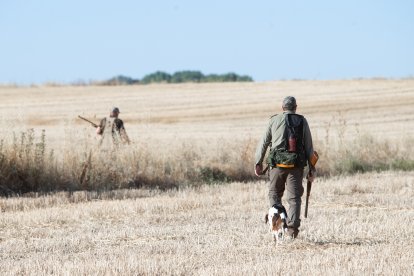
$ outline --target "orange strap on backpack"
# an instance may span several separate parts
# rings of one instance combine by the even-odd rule
[[[276,164],[277,167],[286,168],[294,168],[294,164],[288,164],[290,165],[282,164]]]

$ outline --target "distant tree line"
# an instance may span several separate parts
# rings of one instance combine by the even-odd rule
[[[103,85],[128,85],[139,84],[162,83],[186,83],[191,82],[195,83],[216,82],[251,82],[253,81],[252,77],[245,75],[239,75],[234,73],[218,74],[213,74],[205,75],[199,71],[179,71],[172,74],[160,71],[155,72],[144,76],[141,80],[121,75],[112,78],[102,82],[96,83]]]

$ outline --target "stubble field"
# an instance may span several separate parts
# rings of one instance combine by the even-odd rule
[[[0,203],[5,210],[0,217],[0,274],[5,275],[13,274],[26,275],[100,275],[104,274],[135,275],[139,274],[152,275],[241,275],[245,274],[266,275],[411,275],[414,268],[414,231],[412,225],[414,214],[413,194],[414,173],[396,173],[358,175],[317,181],[314,185],[308,219],[302,219],[302,230],[298,239],[276,246],[263,220],[266,210],[267,187],[265,182],[241,183],[185,189],[178,191],[160,192],[144,190],[130,191],[118,191],[106,200],[88,201],[86,192],[77,192],[71,198],[61,195],[32,199],[2,199]]]
[[[289,94],[295,96],[298,101],[298,112],[306,116],[316,138],[325,139],[327,129],[338,131],[347,125],[345,136],[352,137],[356,131],[367,132],[375,136],[400,139],[413,135],[414,80],[362,80],[332,81],[286,81],[257,83],[195,84],[103,87],[38,87],[16,88],[0,87],[1,110],[0,115],[2,126],[1,132],[3,136],[13,131],[23,130],[28,128],[45,129],[50,141],[55,148],[59,148],[72,132],[90,131],[85,123],[77,119],[78,114],[98,122],[102,117],[107,116],[112,106],[118,106],[121,111],[121,116],[132,139],[139,142],[155,139],[176,140],[233,139],[237,137],[251,137],[255,140],[263,133],[268,117],[279,112],[282,99]],[[329,136],[338,136],[335,132]]]
[[[263,221],[267,207],[267,188],[265,180],[256,182],[186,185],[176,189],[163,191],[149,188],[100,192],[64,192],[15,198],[0,198],[0,274],[202,274],[206,275],[239,274],[352,274],[412,275],[414,267],[413,197],[414,177],[413,171],[387,171],[319,178],[312,191],[309,219],[303,219],[299,239],[275,246]],[[389,152],[412,156],[411,142],[414,135],[414,80],[356,80],[352,81],[289,81],[264,83],[159,85],[123,87],[34,87],[26,88],[0,87],[0,118],[2,141],[13,140],[12,134],[32,128],[36,131],[46,130],[46,149],[53,149],[58,162],[63,162],[69,151],[75,152],[86,144],[95,145],[94,129],[75,118],[80,114],[96,121],[107,115],[110,106],[118,106],[130,137],[135,142],[125,151],[144,150],[167,156],[194,148],[216,166],[236,166],[241,155],[232,155],[240,142],[244,153],[252,154],[270,115],[280,112],[280,102],[286,95],[294,95],[298,101],[298,112],[305,115],[313,132],[315,149],[324,149],[320,166],[328,166],[335,156],[324,159],[332,148],[339,159],[341,146],[362,151],[366,147],[382,145],[380,149],[366,152],[368,157],[377,151],[375,158],[386,158]],[[180,162],[181,170],[188,170],[188,164]]]

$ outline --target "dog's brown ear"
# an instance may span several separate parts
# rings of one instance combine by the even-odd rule
[[[267,225],[268,221],[268,214],[266,214],[265,217],[265,222]]]

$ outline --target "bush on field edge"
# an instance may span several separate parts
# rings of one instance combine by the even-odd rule
[[[6,196],[17,195],[32,192],[77,191],[77,190],[102,191],[125,188],[136,188],[145,187],[161,189],[168,189],[194,185],[220,183],[232,181],[250,181],[258,179],[253,175],[254,153],[256,141],[249,139],[232,144],[219,147],[214,150],[215,154],[206,154],[211,150],[196,146],[185,145],[178,147],[167,155],[148,148],[144,145],[138,148],[121,147],[116,150],[100,154],[90,148],[82,147],[80,152],[70,151],[66,152],[63,157],[47,149],[45,133],[43,130],[37,138],[33,130],[29,130],[13,136],[11,143],[0,141],[0,196]],[[414,160],[407,158],[412,155],[404,148],[395,147],[390,143],[377,141],[369,136],[364,136],[350,144],[340,143],[336,146],[317,141],[320,160],[317,166],[319,176],[329,176],[388,170],[400,170],[409,171],[414,170]]]

